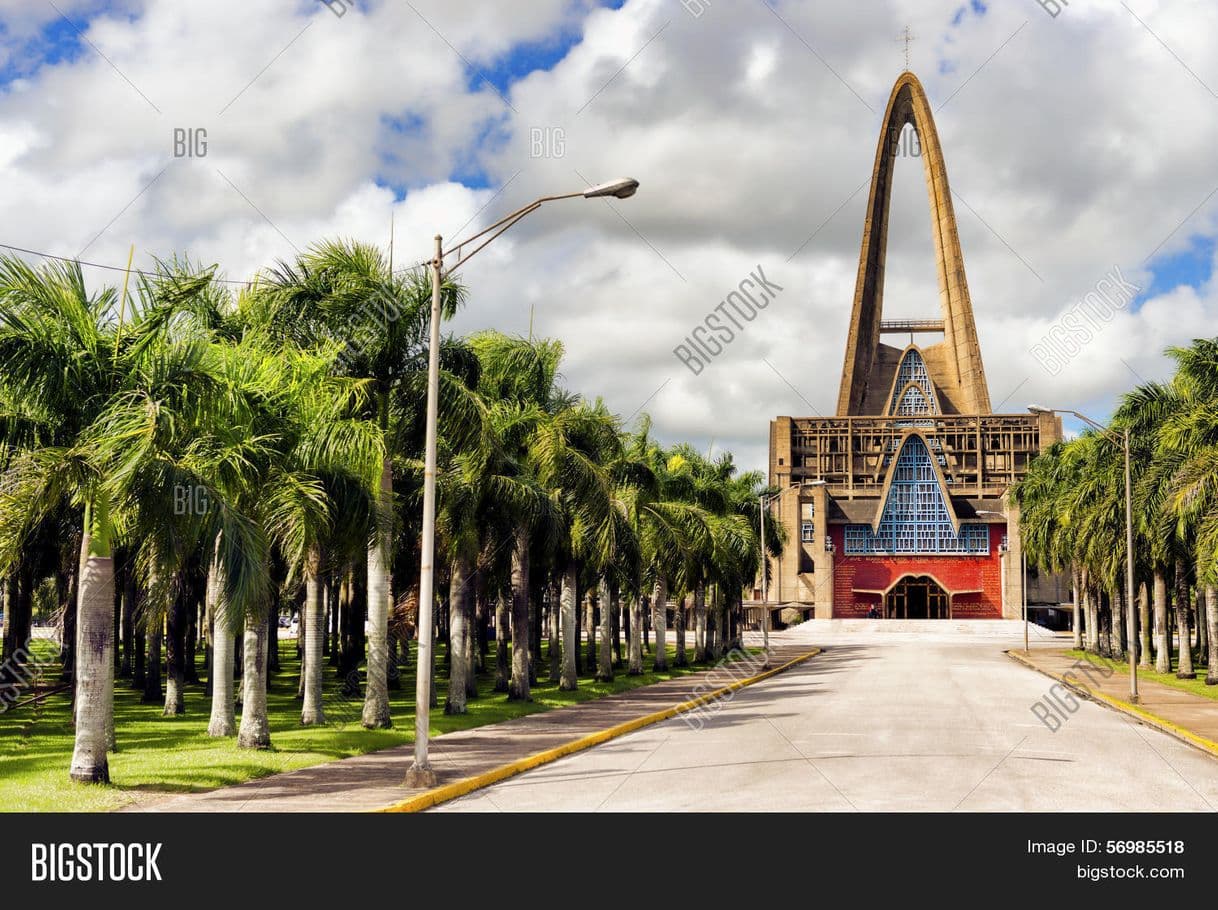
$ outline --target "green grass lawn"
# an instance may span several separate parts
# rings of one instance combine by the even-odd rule
[[[1178,663],[1173,662],[1173,673],[1163,674],[1140,667],[1138,671],[1138,679],[1156,682],[1211,699],[1218,700],[1218,686],[1209,686],[1205,684],[1206,666],[1204,661],[1198,661],[1194,654],[1194,668],[1198,678],[1191,680],[1178,679],[1174,674]],[[1092,663],[1105,665],[1128,675],[1128,664],[1127,660],[1117,661],[1088,652],[1071,650],[1068,654],[1077,658],[1083,658]]]
[[[324,706],[328,723],[318,727],[300,727],[300,702],[296,697],[299,668],[294,641],[280,641],[280,670],[272,676],[267,693],[273,749],[266,751],[240,750],[233,739],[216,740],[206,735],[211,703],[200,684],[186,686],[186,714],[162,718],[160,705],[140,704],[140,693],[130,688],[127,680],[119,680],[115,697],[117,752],[110,756],[111,785],[80,785],[69,780],[68,771],[73,745],[68,693],[52,695],[43,702],[0,714],[0,811],[102,811],[118,808],[151,794],[203,791],[413,741],[414,664],[402,669],[401,687],[390,692],[393,729],[370,731],[360,727],[362,700],[342,697],[335,669],[326,666]],[[437,678],[441,707],[431,712],[432,735],[480,726],[587,700],[694,672],[698,667],[632,677],[619,670],[613,683],[594,683],[589,672],[574,692],[559,691],[556,683],[546,682],[548,662],[542,662],[542,674],[529,703],[509,702],[505,695],[493,693],[494,647],[492,643],[488,673],[479,674],[479,698],[470,701],[467,715],[447,716],[442,712],[447,680],[441,647]],[[651,658],[645,654],[644,665],[650,668]],[[199,677],[205,678],[200,658]]]

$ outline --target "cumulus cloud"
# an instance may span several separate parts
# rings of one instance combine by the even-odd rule
[[[629,174],[642,182],[632,200],[559,201],[533,215],[462,271],[473,294],[456,328],[496,327],[561,337],[567,346],[566,382],[627,416],[646,409],[662,437],[735,452],[744,466],[762,466],[770,417],[829,412],[835,405],[870,172],[887,94],[905,62],[898,32],[912,27],[912,64],[936,107],[993,401],[1015,411],[1034,400],[1105,412],[1123,388],[1168,371],[1162,348],[1212,332],[1218,300],[1208,279],[1174,286],[1162,264],[1217,230],[1214,168],[1218,8],[1201,0],[1118,4],[1074,0],[1053,18],[1036,2],[996,4],[881,0],[844,4],[631,0],[613,9],[590,2],[353,2],[341,17],[321,2],[66,2],[56,4],[86,36],[70,54],[49,51],[50,5],[0,0],[0,241],[113,262],[134,242],[142,256],[184,251],[241,278],[327,234],[385,242],[393,213],[399,262],[424,259],[435,232],[456,239],[537,196]],[[897,162],[884,303],[891,315],[935,315],[939,306],[920,159]],[[1033,345],[1114,266],[1154,295],[1115,314],[1059,374],[1049,374],[1032,353]],[[672,350],[758,264],[784,291],[710,365],[694,376]],[[173,158],[174,129],[206,129],[207,157]]]

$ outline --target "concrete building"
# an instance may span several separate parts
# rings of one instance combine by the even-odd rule
[[[770,423],[769,480],[784,491],[774,502],[772,515],[788,529],[785,555],[771,563],[769,601],[799,606],[817,617],[974,618],[1019,618],[1028,577],[1023,570],[1017,507],[1008,494],[1012,484],[1023,476],[1031,459],[1061,437],[1061,419],[1051,414],[992,412],[943,156],[929,103],[917,78],[908,70],[898,78],[889,100],[874,163],[836,417],[779,417]],[[908,124],[918,133],[928,193],[940,296],[938,318],[884,321],[882,313],[888,221],[895,156],[901,131]],[[1059,602],[1058,579],[1044,578],[1045,595],[1029,589],[1029,599]],[[884,343],[892,335],[910,339],[903,345]]]

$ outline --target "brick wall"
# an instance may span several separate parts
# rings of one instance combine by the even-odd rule
[[[980,589],[980,593],[959,594],[952,600],[952,618],[1002,619],[1001,568],[999,546],[1006,531],[1006,524],[990,524],[990,552],[988,556],[943,555],[939,556],[854,556],[845,554],[843,525],[831,525],[829,532],[835,547],[833,617],[838,618],[864,618],[871,605],[880,603],[880,596],[853,592],[854,587],[885,591],[904,575],[928,575],[938,580],[948,591]]]

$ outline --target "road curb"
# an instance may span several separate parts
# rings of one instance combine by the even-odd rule
[[[739,680],[701,696],[584,736],[550,749],[521,758],[479,774],[437,787],[375,811],[383,813],[416,813],[465,795],[516,775],[673,717],[683,712],[716,700],[747,686],[774,676],[821,653],[821,648],[813,648],[781,665],[754,676]]]
[[[1114,697],[1079,686],[1076,682],[1038,666],[1034,662],[1015,651],[1009,650],[1005,652],[1010,658],[1035,671],[1058,681],[1076,693],[1113,710],[1126,714],[1211,755],[1218,758],[1218,742],[1206,738],[1133,704]]]

